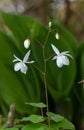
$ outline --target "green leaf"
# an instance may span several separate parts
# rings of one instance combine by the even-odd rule
[[[39,103],[25,103],[31,106],[37,107],[40,108],[44,108],[48,106],[41,102]]]
[[[82,81],[84,78],[84,42],[80,44],[82,45],[79,46],[78,52],[78,56],[77,59],[78,57],[77,61],[79,61],[78,64],[79,66],[77,67],[80,67],[80,77]]]
[[[49,126],[48,125],[44,125],[41,127],[34,130],[49,130]],[[51,127],[50,130],[53,130]]]
[[[28,66],[28,73],[25,75],[19,72],[15,72],[14,70],[14,66],[13,62],[12,62],[14,58],[13,55],[15,54],[19,57],[23,58],[23,54],[19,51],[16,45],[14,40],[10,37],[5,34],[1,31],[0,32],[0,77],[1,75],[0,82],[0,99],[1,99],[0,103],[3,102],[8,106],[13,103],[17,104],[16,105],[16,111],[24,113],[26,112],[29,113],[35,112],[36,111],[35,107],[34,109],[32,109],[28,106],[25,106],[25,101],[28,101],[33,102],[31,101],[39,102],[40,98],[40,87],[37,86],[40,86],[40,83],[37,77],[37,73],[33,66],[31,65]],[[8,109],[4,106],[4,107],[6,110]],[[1,107],[3,107],[2,105]]]
[[[41,127],[36,129],[37,130],[47,130],[43,128],[45,127]]]
[[[75,130],[75,128],[73,124],[69,121],[65,119],[64,120],[58,123],[51,123],[50,126],[50,130],[60,130],[58,129],[67,130]],[[20,130],[49,130],[49,126],[44,124],[37,123],[33,124],[26,125]]]
[[[34,123],[44,122],[43,121],[45,120],[43,116],[37,115],[31,115],[28,117],[21,118],[23,119],[20,121],[30,121]]]
[[[6,128],[3,130],[19,130],[19,129],[14,127],[12,128]]]
[[[52,123],[51,128],[54,130],[62,129],[63,130],[75,130],[75,128],[73,124],[69,121],[66,119],[64,119],[64,120],[58,123]]]
[[[84,92],[83,83],[79,84],[80,81],[83,80],[84,80],[84,42],[80,43],[78,50],[78,51],[77,55],[78,53],[77,58],[77,76],[76,87],[74,87],[75,93],[76,99],[77,97],[78,102],[80,102],[80,104],[84,102]]]
[[[36,123],[34,124],[30,124],[25,126],[20,130],[49,130],[49,126],[44,124]],[[51,130],[53,130],[52,127]]]
[[[45,68],[44,65],[45,59],[46,61],[46,77],[47,87],[49,92],[54,100],[57,101],[60,99],[63,99],[63,97],[68,96],[73,86],[73,81],[74,83],[76,72],[76,50],[77,52],[76,42],[74,39],[62,26],[60,28],[60,25],[54,25],[54,29],[56,29],[59,31],[60,35],[60,39],[58,41],[55,37],[55,31],[50,31],[45,27],[42,25],[37,21],[27,16],[19,15],[12,15],[4,13],[2,13],[2,17],[5,24],[10,31],[11,31],[15,38],[18,43],[19,49],[22,53],[23,55],[22,49],[23,51],[23,42],[25,38],[29,36],[30,37],[32,54],[31,56],[35,61],[34,67],[39,70],[38,75],[37,75],[39,78],[42,84],[40,87],[38,86],[39,87],[37,88],[43,87],[43,76]],[[65,51],[69,51],[72,56],[73,56],[73,61],[71,58],[70,61],[70,65],[68,66],[64,66],[63,68],[59,69],[56,64],[56,62],[52,60],[52,55],[53,57],[54,53],[51,47],[51,43],[52,43],[61,51],[59,52]],[[43,51],[45,54],[45,56],[43,56]],[[15,21],[16,18],[16,23]],[[42,94],[43,96],[43,93]]]
[[[65,117],[58,115],[60,114],[55,114],[51,112],[47,112],[47,114],[50,118],[52,120],[57,123],[62,121],[64,118]]]
[[[61,116],[57,114],[54,114],[55,113],[49,112],[47,114],[54,121],[54,123],[51,123],[51,127],[54,130],[55,129],[55,130],[58,130],[59,129],[67,130],[68,128],[69,130],[75,130],[75,128],[74,125],[68,120],[62,116]],[[56,123],[55,123],[56,122]]]

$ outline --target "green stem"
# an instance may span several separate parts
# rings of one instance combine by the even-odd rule
[[[44,82],[45,90],[46,100],[47,108],[47,112],[49,112],[49,108],[48,99],[48,93],[46,80],[46,62],[45,51],[45,47],[49,33],[49,31],[46,37],[45,42],[43,48],[43,53],[44,65],[44,76],[43,74],[44,78]],[[50,119],[48,115],[48,120],[49,130],[50,130]]]
[[[56,31],[56,29],[52,29],[54,30],[49,30],[48,34],[47,35],[43,46],[39,40],[37,40],[37,41],[42,48],[43,49],[43,53],[44,67],[44,72],[41,72],[39,68],[38,69],[35,65],[33,66],[43,74],[44,82],[45,90],[46,102],[47,108],[47,112],[49,112],[49,108],[48,99],[48,93],[46,79],[46,63],[53,55],[46,59],[45,54],[45,47],[50,33],[54,31]],[[48,122],[49,130],[50,130],[50,117],[48,115]],[[41,110],[42,115],[43,115],[43,111]]]
[[[37,69],[40,73],[44,74],[45,73],[41,71],[36,65],[32,64],[36,70]]]
[[[45,54],[45,48],[43,48],[43,53],[44,65],[44,76],[43,74],[44,78],[44,82],[45,88],[46,100],[47,107],[47,111],[49,111],[48,102],[48,94],[47,90],[46,77],[46,67]]]
[[[54,55],[55,54],[52,55],[45,60],[46,62],[51,59]]]

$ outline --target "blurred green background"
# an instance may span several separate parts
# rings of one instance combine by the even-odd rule
[[[84,1],[80,0],[49,0],[51,1],[45,0],[38,0],[40,1],[32,0],[14,0],[16,1],[8,0],[0,0],[0,10],[1,8],[0,15],[0,114],[7,117],[9,107],[12,103],[16,103],[16,112],[18,116],[39,112],[35,108],[33,109],[25,104],[25,102],[38,102],[40,101],[45,102],[44,84],[43,79],[42,73],[44,73],[44,61],[42,55],[42,49],[41,45],[44,45],[45,41],[46,41],[46,46],[45,51],[46,58],[51,57],[53,53],[51,47],[51,43],[56,44],[57,48],[61,51],[70,51],[70,52],[74,59],[70,61],[70,66],[60,69],[56,66],[55,62],[50,59],[47,63],[46,80],[48,89],[49,99],[49,109],[55,113],[58,113],[64,116],[73,122],[78,130],[84,130],[84,88],[83,83],[79,84],[77,83],[84,79],[84,28],[83,30],[84,24],[84,10],[83,5],[84,7]],[[31,65],[28,66],[28,70],[27,75],[24,75],[19,72],[14,72],[13,66],[14,66],[13,62],[14,57],[13,56],[14,54],[21,58],[26,54],[27,50],[24,49],[23,42],[29,36],[31,43],[30,47],[32,54],[31,52],[30,60],[36,60],[35,66],[40,69],[40,73],[35,67]],[[51,29],[56,29],[60,36],[59,40],[56,39],[55,36],[56,31],[50,32],[48,36],[47,41],[46,40],[47,35],[49,31],[48,26],[48,21],[52,21],[52,25]],[[3,13],[2,11],[7,12]]]

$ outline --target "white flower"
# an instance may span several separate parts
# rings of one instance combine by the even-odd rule
[[[56,60],[57,66],[60,68],[64,66],[62,65],[69,65],[69,61],[68,57],[74,58],[69,54],[69,51],[65,51],[60,53],[60,51],[52,44],[51,43],[52,48],[56,55],[57,56],[54,56],[52,60]]]
[[[30,44],[30,39],[26,39],[24,42],[24,46],[26,49],[29,48]]]
[[[14,70],[16,71],[20,71],[19,70],[23,73],[26,74],[26,73],[28,69],[27,65],[26,64],[26,63],[31,64],[35,62],[36,61],[28,61],[30,54],[30,49],[25,55],[23,59],[24,60],[19,59],[18,57],[14,55],[15,60],[14,58],[13,62],[17,62],[14,66]]]

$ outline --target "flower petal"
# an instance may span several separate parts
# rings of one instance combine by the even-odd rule
[[[36,61],[29,61],[25,63],[31,64],[35,62]]]
[[[69,65],[69,58],[68,60],[67,56],[62,56],[62,63],[65,65]]]
[[[52,44],[51,45],[53,50],[58,56],[60,54],[59,50]]]
[[[52,60],[56,60],[58,56],[54,56],[52,59]]]
[[[63,65],[63,61],[61,56],[59,56],[58,55],[57,59],[56,63],[57,61],[57,65],[60,69]]]
[[[65,54],[65,56],[68,56],[72,58],[73,60],[73,57],[69,54]]]
[[[19,61],[20,63],[22,60],[17,57],[18,56],[14,55],[15,60],[14,58],[13,62]]]
[[[22,65],[22,63],[20,61],[18,64],[17,62],[14,66],[14,70],[16,71],[19,71],[21,69]]]
[[[26,63],[29,58],[31,50],[29,50],[25,55],[23,59],[23,62]]]
[[[28,69],[28,67],[23,63],[22,62],[21,72],[25,74],[26,74],[26,73]]]
[[[69,53],[69,51],[65,51],[60,53],[61,55],[65,55],[65,54]]]
[[[73,58],[69,53],[68,55],[69,51],[64,51],[66,52],[61,52],[60,54],[61,56],[65,55],[63,56],[68,56],[72,58],[73,60]]]

